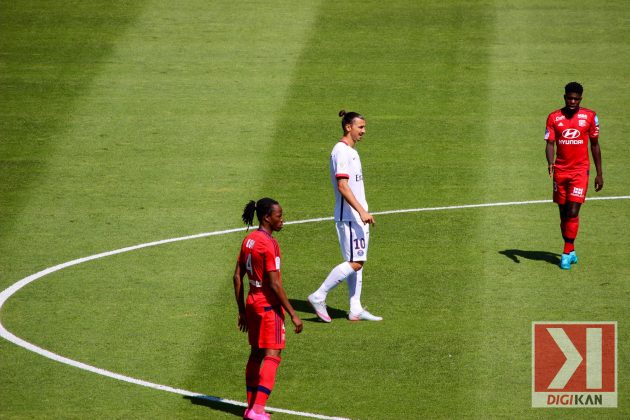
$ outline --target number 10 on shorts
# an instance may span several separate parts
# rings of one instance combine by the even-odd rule
[[[617,322],[532,322],[532,407],[565,408],[594,407],[617,407]]]

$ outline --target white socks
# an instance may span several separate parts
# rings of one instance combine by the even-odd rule
[[[360,298],[361,297],[362,283],[362,275],[363,267],[361,269],[349,275],[347,279],[348,284],[348,288],[350,303],[350,313],[358,315],[363,311]]]
[[[348,262],[343,262],[332,269],[331,271],[325,280],[321,285],[318,290],[313,293],[313,294],[317,300],[322,301],[326,299],[327,294],[346,278],[348,278],[349,284],[350,286],[350,280],[349,276],[356,277],[352,274],[356,272]],[[359,296],[360,294],[360,287],[359,289]],[[353,295],[355,294],[353,291]]]

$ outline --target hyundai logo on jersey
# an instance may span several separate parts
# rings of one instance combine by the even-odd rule
[[[575,139],[580,137],[581,135],[580,131],[576,129],[572,128],[568,129],[567,129],[562,132],[562,137],[566,138],[567,139]]]

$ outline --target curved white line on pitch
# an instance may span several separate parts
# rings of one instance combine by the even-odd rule
[[[189,397],[205,399],[210,401],[246,407],[246,403],[238,401],[220,398],[141,380],[99,368],[56,354],[26,341],[9,332],[0,321],[0,336],[21,347],[50,359],[94,373],[122,381],[158,390],[165,391]],[[10,297],[25,286],[47,275],[78,264],[114,255],[149,247],[187,240],[245,231],[247,228],[230,229],[162,240],[123,248],[74,260],[51,267],[36,273],[17,282],[0,293],[0,310]],[[371,213],[375,215],[463,209],[547,203],[553,202],[550,200],[536,200],[532,201],[505,202],[452,206],[393,210]],[[312,418],[334,420],[350,420],[339,417],[335,417],[271,407],[267,407],[268,411],[283,413]],[[332,217],[318,218],[287,222],[286,225],[311,223],[332,220]],[[630,196],[618,196],[614,197],[607,197],[589,198],[588,201],[630,199]]]

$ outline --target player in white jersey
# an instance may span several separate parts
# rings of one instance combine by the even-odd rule
[[[349,319],[353,321],[365,320],[372,321],[381,321],[382,317],[374,316],[361,306],[362,272],[364,263],[367,259],[370,225],[374,224],[374,218],[368,211],[368,206],[365,195],[361,162],[355,147],[365,133],[366,119],[358,113],[342,111],[338,114],[342,119],[343,136],[333,148],[330,159],[330,174],[335,196],[335,206],[334,217],[344,262],[333,268],[318,290],[308,296],[308,300],[321,320],[325,322],[332,322],[327,312],[325,301],[328,293],[344,280],[347,279],[350,303]]]

